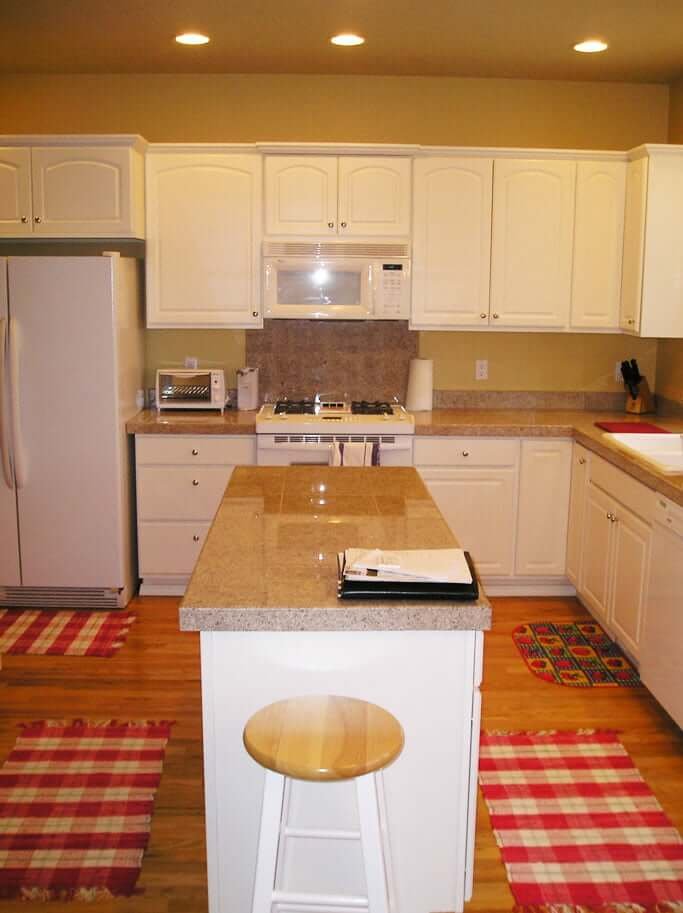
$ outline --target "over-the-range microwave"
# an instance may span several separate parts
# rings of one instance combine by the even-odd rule
[[[264,316],[270,318],[365,320],[400,320],[409,318],[410,304],[410,266],[409,247],[408,243],[360,242],[322,240],[307,242],[264,242],[263,253],[264,287]]]

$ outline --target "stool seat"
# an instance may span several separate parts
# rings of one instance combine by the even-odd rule
[[[244,744],[250,756],[262,766],[290,778],[313,781],[334,781],[355,778],[380,770],[392,762],[401,752],[404,742],[403,728],[393,715],[377,705],[353,698],[333,695],[311,695],[280,701],[262,708],[249,719],[244,730]]]

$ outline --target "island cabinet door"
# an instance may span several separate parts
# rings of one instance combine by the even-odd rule
[[[508,468],[486,467],[469,469],[461,468],[421,467],[420,471],[429,491],[461,546],[471,554],[479,573],[483,576],[511,576],[514,570],[516,513],[517,509],[517,470]]]

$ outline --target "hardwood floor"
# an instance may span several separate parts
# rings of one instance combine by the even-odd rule
[[[17,723],[33,719],[83,717],[176,719],[157,798],[149,848],[144,860],[138,887],[144,892],[132,898],[96,904],[92,909],[107,913],[207,913],[205,868],[198,635],[177,631],[177,599],[147,598],[133,601],[130,607],[140,614],[123,649],[112,659],[23,656],[4,656],[0,679],[0,760],[6,757],[15,741]],[[499,599],[494,599],[494,629],[486,636],[483,696],[483,726],[490,729],[615,728],[647,781],[678,828],[683,830],[683,737],[674,724],[643,689],[573,689],[545,683],[531,675],[517,654],[509,634],[518,622],[556,619],[571,620],[589,617],[574,599]],[[483,803],[479,802],[474,896],[465,913],[510,913],[513,902]],[[45,913],[71,913],[86,906],[58,903],[40,904],[0,901],[0,912],[41,910]]]

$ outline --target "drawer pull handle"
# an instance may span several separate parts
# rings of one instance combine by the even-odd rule
[[[467,450],[463,450],[462,452],[462,456],[464,457],[468,457],[469,455],[469,451]]]
[[[199,453],[198,449],[194,448],[191,450],[193,456],[197,456]]]
[[[192,484],[195,487],[199,486],[199,480],[195,479],[193,479]]]
[[[193,541],[195,542],[199,542],[200,540],[200,536],[196,534],[194,534],[193,537]]]

